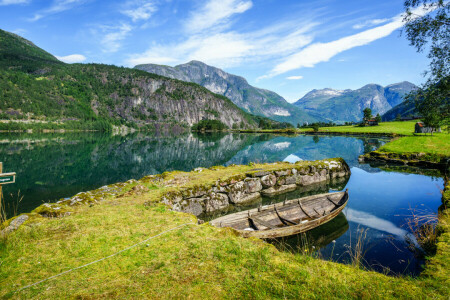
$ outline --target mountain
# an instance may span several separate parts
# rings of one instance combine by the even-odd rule
[[[311,116],[301,109],[292,105],[279,95],[271,91],[254,87],[252,86],[242,77],[230,74],[218,68],[207,65],[199,61],[192,61],[185,64],[178,65],[174,67],[152,64],[144,64],[135,66],[136,69],[188,82],[193,82],[203,86],[213,92],[225,96],[231,100],[239,107],[252,114],[267,117],[282,122],[289,122],[293,124],[318,121],[316,118]]]
[[[357,90],[336,90],[328,88],[319,90],[312,90],[294,104],[307,112],[313,116],[337,123],[352,122],[358,122],[363,118],[362,110],[367,107],[371,107],[373,115],[379,114],[381,115],[404,101],[403,96],[417,87],[413,84],[407,81],[390,85],[385,87],[375,84],[368,84]]]
[[[385,113],[382,116],[382,120],[385,121],[390,121],[394,120],[398,117],[396,116],[405,117],[414,116],[418,116],[418,112],[416,111],[414,102],[408,102],[410,101],[406,102],[403,102],[389,110]]]
[[[32,123],[45,127],[59,126],[63,123],[70,124],[75,129],[82,128],[80,124],[93,123],[103,126],[111,125],[150,129],[170,126],[187,127],[204,119],[218,119],[229,127],[256,127],[259,118],[246,113],[224,96],[213,93],[199,85],[169,78],[134,69],[98,64],[65,64],[24,38],[0,29],[0,119],[12,119],[16,125],[27,126]]]

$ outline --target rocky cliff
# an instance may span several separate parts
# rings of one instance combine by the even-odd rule
[[[302,110],[289,103],[281,96],[271,91],[254,87],[252,86],[242,77],[230,74],[220,69],[210,66],[198,61],[192,61],[188,63],[179,65],[174,67],[152,64],[137,65],[135,68],[141,70],[160,75],[188,82],[193,82],[203,86],[213,92],[228,97],[234,103],[241,108],[250,113],[266,117],[283,122],[289,122],[293,124],[316,121],[316,118],[309,115]]]
[[[138,70],[98,64],[65,64],[56,60],[53,56],[26,40],[8,32],[0,30],[0,118],[20,120],[28,119],[45,124],[51,121],[63,122],[67,120],[79,122],[90,122],[99,121],[121,126],[157,128],[166,125],[186,127],[205,119],[219,120],[231,128],[233,125],[249,128],[258,125],[253,117],[239,108],[227,98],[213,93],[199,85],[152,74]]]

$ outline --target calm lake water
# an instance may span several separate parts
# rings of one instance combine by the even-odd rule
[[[385,143],[387,139],[375,138],[328,136],[304,136],[288,137],[263,134],[188,134],[176,137],[138,134],[123,136],[110,136],[98,134],[16,134],[0,135],[0,159],[4,164],[4,172],[17,172],[16,184],[4,185],[4,194],[9,214],[30,211],[44,202],[53,201],[105,185],[130,179],[138,179],[146,175],[175,170],[189,171],[197,167],[210,167],[215,165],[246,164],[253,162],[264,162],[310,160],[338,157],[343,157],[351,168],[352,174],[349,180],[345,180],[333,186],[322,184],[295,191],[281,196],[262,199],[265,204],[312,194],[348,188],[350,197],[348,205],[344,212],[332,221],[304,235],[294,236],[274,243],[279,247],[292,251],[305,251],[305,244],[320,257],[342,262],[349,262],[349,247],[354,246],[359,236],[364,235],[365,265],[378,271],[386,271],[387,267],[392,274],[419,274],[423,262],[408,249],[405,237],[410,233],[406,224],[411,208],[435,213],[441,203],[440,189],[443,189],[443,180],[437,177],[385,171],[358,163],[358,156],[374,149]],[[18,195],[23,198],[17,208]]]

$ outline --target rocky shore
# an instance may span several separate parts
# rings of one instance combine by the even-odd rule
[[[196,216],[215,212],[228,209],[232,206],[236,206],[247,205],[261,200],[261,195],[270,196],[279,194],[294,190],[298,188],[349,176],[350,176],[350,169],[343,159],[329,159],[309,163],[308,165],[303,164],[293,164],[287,168],[285,164],[280,164],[280,167],[272,170],[254,169],[249,172],[235,175],[225,180],[219,179],[212,185],[195,186],[169,191],[163,195],[162,201],[176,211],[190,213]]]

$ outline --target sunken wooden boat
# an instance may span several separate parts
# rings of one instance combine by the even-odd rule
[[[238,231],[239,234],[245,237],[270,238],[274,238],[293,235],[308,231],[321,225],[333,219],[343,210],[347,203],[349,198],[348,189],[344,192],[327,193],[286,201],[271,205],[261,206],[257,208],[239,212],[221,217],[210,221],[210,224],[217,227],[231,227]]]

